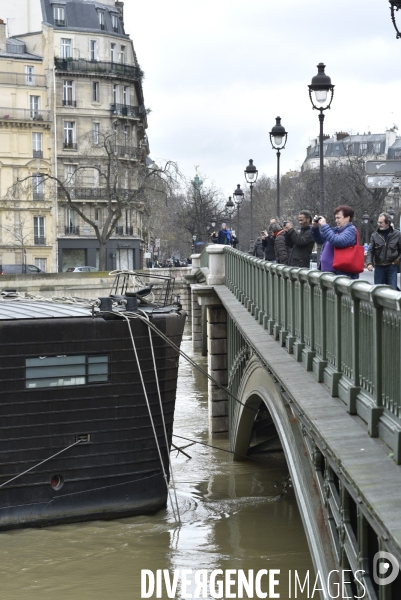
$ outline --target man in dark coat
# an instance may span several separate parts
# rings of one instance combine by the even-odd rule
[[[401,232],[393,228],[391,224],[391,215],[387,213],[381,213],[378,218],[378,230],[372,233],[366,259],[368,271],[374,271],[374,284],[388,284],[397,290],[397,267],[401,259]]]
[[[286,243],[289,249],[290,249],[288,262],[288,266],[310,268],[310,259],[314,244],[311,233],[310,228],[312,221],[312,216],[310,212],[306,210],[303,210],[299,212],[298,221],[300,227],[299,232],[295,230],[291,222],[287,222],[284,228]]]
[[[276,223],[276,219],[272,218],[270,221],[270,225],[268,231],[265,230],[262,235],[262,245],[264,249],[265,256],[265,260],[272,262],[276,262],[275,249],[274,251],[275,245],[275,239],[273,234],[271,230],[272,225]]]

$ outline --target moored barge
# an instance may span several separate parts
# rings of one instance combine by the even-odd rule
[[[102,300],[99,308],[10,298],[0,301],[0,529],[45,525],[96,519],[121,517],[154,512],[166,505],[168,468],[174,413],[179,353],[149,327],[148,322],[153,325],[175,344],[180,345],[186,316],[178,303],[141,303],[141,291],[133,293],[126,287],[123,294]]]

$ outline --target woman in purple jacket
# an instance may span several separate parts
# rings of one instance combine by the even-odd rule
[[[353,246],[357,243],[356,227],[351,223],[354,216],[354,210],[349,206],[345,205],[341,205],[334,210],[335,220],[337,226],[333,228],[329,226],[323,216],[318,217],[318,223],[314,218],[311,228],[312,237],[318,245],[323,243],[320,258],[319,270],[334,273],[337,275],[344,275],[348,276],[352,279],[359,279],[359,274],[336,270],[333,268],[334,254],[334,248],[345,248]]]

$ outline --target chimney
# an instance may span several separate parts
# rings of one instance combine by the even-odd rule
[[[123,2],[116,0],[115,5],[116,8],[118,12],[124,29],[124,11],[123,6],[124,8],[124,2]]]
[[[4,21],[5,20],[0,19],[0,51],[6,51],[6,25]]]
[[[389,148],[395,143],[396,139],[396,134],[393,128],[392,128],[386,131],[386,138],[385,153],[387,156]]]
[[[342,132],[337,132],[336,137],[337,137],[337,141],[339,141],[349,136],[350,135],[346,132],[344,132],[340,131]]]

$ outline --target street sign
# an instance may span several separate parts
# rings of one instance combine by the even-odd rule
[[[365,166],[366,173],[371,174],[386,174],[401,175],[401,160],[384,160],[380,161],[366,161]]]
[[[395,178],[391,175],[368,175],[365,177],[366,187],[371,188],[391,188],[395,187],[393,182]]]
[[[156,238],[155,241],[155,246],[159,247],[161,245],[160,242],[160,238]]]
[[[144,254],[144,258],[146,259],[150,259],[151,257],[151,253],[149,252],[145,252]]]

